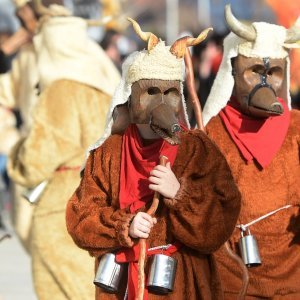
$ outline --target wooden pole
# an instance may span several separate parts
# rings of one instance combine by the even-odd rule
[[[139,240],[140,250],[138,264],[138,290],[136,300],[143,300],[145,285],[145,273],[144,268],[145,270],[146,252],[146,239],[141,239]],[[147,212],[150,216],[154,216],[159,204],[159,193],[155,191],[152,203],[150,207]],[[159,164],[165,166],[168,160],[169,159],[165,156],[161,156],[160,159]]]
[[[193,106],[195,116],[197,125],[197,127],[203,131],[205,131],[203,122],[201,105],[196,91],[195,84],[193,68],[191,56],[189,49],[187,47],[184,58],[186,67],[186,82],[188,90],[188,93]]]

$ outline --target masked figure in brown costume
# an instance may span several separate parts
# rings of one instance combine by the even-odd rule
[[[299,164],[300,124],[300,111],[291,110],[289,91],[289,69],[288,48],[297,46],[296,42],[300,40],[300,28],[296,26],[288,29],[276,25],[258,22],[246,26],[234,17],[228,5],[225,12],[227,22],[232,32],[224,40],[224,57],[213,87],[203,112],[204,123],[208,123],[206,127],[209,137],[215,141],[226,157],[242,195],[242,208],[235,230],[229,241],[233,251],[242,256],[246,267],[240,267],[228,254],[223,246],[216,255],[226,299],[236,299],[243,282],[242,295],[248,286],[246,299],[300,299],[300,274],[300,219],[299,214],[300,194],[300,168]],[[256,255],[255,260],[251,262],[251,253]],[[241,246],[246,240],[249,247]],[[251,247],[248,241],[253,242]]]
[[[132,20],[136,31],[148,44],[148,50],[132,53],[123,64],[122,80],[115,93],[108,120],[104,143],[90,151],[81,182],[68,204],[66,217],[68,230],[77,245],[86,250],[96,258],[96,266],[105,253],[116,253],[116,262],[129,264],[127,281],[125,273],[118,292],[114,294],[97,287],[95,299],[123,299],[127,287],[128,299],[136,299],[138,277],[137,272],[137,259],[139,248],[138,238],[147,239],[147,257],[152,256],[156,250],[170,255],[178,261],[173,292],[158,296],[151,288],[145,290],[144,299],[222,299],[222,294],[213,259],[210,254],[221,246],[231,234],[239,212],[240,196],[232,178],[225,160],[217,148],[201,130],[188,131],[186,111],[182,93],[183,69],[183,57],[187,47],[200,42],[206,36],[207,30],[196,39],[187,37],[175,42],[170,49],[153,34],[142,32],[137,23]],[[146,214],[155,191],[162,195],[155,217]],[[169,160],[166,166],[158,165],[160,155],[166,156]],[[147,277],[149,270],[150,258],[146,263],[145,272]]]
[[[80,181],[80,168],[84,160],[87,147],[94,142],[105,127],[105,118],[110,105],[112,95],[120,79],[119,74],[111,61],[100,47],[87,36],[87,21],[83,19],[69,15],[65,8],[60,6],[52,6],[48,8],[42,7],[45,13],[39,22],[39,30],[34,37],[34,43],[39,74],[39,86],[41,93],[33,113],[33,123],[27,136],[17,143],[10,154],[8,164],[8,171],[11,178],[18,183],[29,188],[34,187],[43,181],[49,180],[38,202],[34,204],[32,227],[31,251],[34,286],[39,299],[71,299],[77,300],[90,299],[94,297],[94,288],[90,284],[94,274],[94,261],[89,255],[76,247],[66,229],[65,222],[65,206]]]

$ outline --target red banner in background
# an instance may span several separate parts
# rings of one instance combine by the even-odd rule
[[[266,3],[271,7],[275,14],[277,18],[279,24],[287,28],[291,27],[295,22],[300,15],[300,0],[266,0]],[[291,51],[291,93],[297,93],[297,91],[300,91],[300,49],[295,49]]]

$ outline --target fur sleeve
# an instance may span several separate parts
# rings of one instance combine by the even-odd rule
[[[124,209],[119,209],[118,202],[113,194],[114,186],[110,183],[112,178],[115,183],[118,182],[118,172],[114,161],[110,159],[112,151],[106,151],[111,153],[105,153],[105,144],[90,153],[82,179],[79,186],[68,203],[66,213],[67,228],[75,243],[80,247],[89,251],[92,256],[99,256],[108,252],[113,251],[124,246],[129,247],[133,246],[133,241],[128,234],[130,223],[134,215],[129,213]]]
[[[171,230],[176,238],[188,247],[195,249],[202,253],[209,253],[219,248],[230,236],[235,226],[239,214],[241,197],[230,171],[229,167],[225,159],[217,147],[208,137],[201,133],[190,133],[182,143],[181,151],[178,153],[177,162],[174,166],[174,170],[180,182],[181,186],[174,199],[165,199],[165,203],[170,209]],[[179,165],[183,165],[180,169]]]

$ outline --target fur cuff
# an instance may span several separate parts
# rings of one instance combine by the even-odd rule
[[[171,198],[165,198],[163,199],[165,204],[168,208],[176,210],[180,204],[180,207],[186,197],[187,193],[186,188],[186,183],[185,185],[186,179],[182,178],[183,179],[179,179],[180,187],[174,198],[170,199]]]
[[[129,229],[132,219],[136,216],[133,214],[125,214],[118,222],[116,228],[117,233],[117,237],[119,241],[121,246],[127,247],[131,247],[134,245],[134,241],[133,240],[129,235]]]

